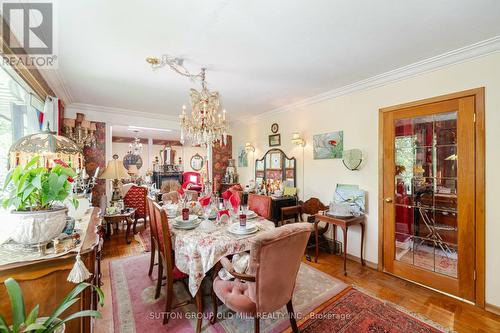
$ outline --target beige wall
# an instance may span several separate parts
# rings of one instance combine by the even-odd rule
[[[190,161],[191,157],[197,153],[205,159],[207,154],[206,148],[194,147],[187,145],[185,146],[177,146],[171,147],[176,151],[175,158],[175,164],[178,164],[178,160],[179,156],[182,157],[184,171],[193,171],[190,165]],[[140,155],[143,161],[143,165],[139,172],[140,175],[144,175],[148,169],[152,170],[152,165],[157,155],[160,160],[160,150],[165,147],[162,145],[152,145],[151,155],[151,159],[149,159],[148,146],[147,144],[143,144],[143,149]],[[112,154],[118,154],[121,161],[126,154],[129,149],[129,143],[124,143],[112,142]]]
[[[378,258],[378,110],[383,107],[484,86],[486,91],[486,302],[500,307],[500,284],[498,280],[500,273],[500,243],[496,240],[500,234],[500,210],[496,208],[498,197],[497,191],[500,186],[500,146],[498,137],[500,121],[500,52],[476,59],[368,90],[352,93],[281,113],[264,117],[255,124],[239,123],[233,124],[233,156],[237,156],[237,149],[248,141],[252,142],[256,148],[255,157],[260,158],[269,148],[267,142],[271,124],[275,122],[279,123],[282,140],[281,148],[290,156],[295,156],[298,160],[298,170],[297,177],[299,189],[305,198],[318,197],[326,204],[332,199],[335,183],[357,184],[368,192],[368,214],[365,250],[367,260],[376,263]],[[365,155],[366,163],[360,171],[350,171],[345,168],[340,160],[313,160],[312,155],[312,135],[338,130],[344,130],[344,149],[357,148],[362,149]],[[349,231],[348,253],[359,256],[360,248],[359,240],[360,236],[356,227]],[[304,152],[306,158],[302,159],[302,149],[290,143],[292,132],[301,132],[307,141]],[[249,161],[249,168],[238,168],[242,184],[253,178],[253,161]],[[303,179],[302,170],[303,163],[305,168]]]

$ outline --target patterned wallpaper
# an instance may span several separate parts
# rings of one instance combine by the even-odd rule
[[[83,153],[84,151],[85,165],[86,171],[89,176],[93,176],[97,167],[100,167],[100,172],[102,172],[106,166],[105,159],[106,159],[105,142],[105,134],[106,128],[105,123],[100,122],[96,122],[96,147],[85,147]],[[94,207],[99,207],[100,201],[101,196],[106,194],[105,180],[98,179],[96,185],[93,190],[92,195],[92,203]]]
[[[227,144],[221,147],[218,142],[214,144],[213,149],[213,159],[212,166],[214,181],[214,183],[220,185],[222,177],[224,176],[229,159],[232,159],[232,136],[228,135],[227,140]],[[216,189],[219,190],[219,188]]]

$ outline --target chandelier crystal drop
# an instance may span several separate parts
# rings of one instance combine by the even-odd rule
[[[193,145],[202,145],[207,146],[219,141],[221,146],[227,144],[227,135],[228,127],[226,119],[226,110],[220,111],[220,101],[218,92],[210,92],[206,86],[205,75],[205,69],[202,69],[201,77],[202,79],[202,90],[198,91],[194,89],[190,89],[190,99],[192,111],[189,116],[186,112],[186,106],[182,106],[182,111],[180,115],[181,135],[180,141],[183,145],[187,138]]]
[[[142,151],[143,147],[142,143],[139,141],[141,141],[138,137],[138,131],[134,131],[136,134],[133,142],[129,144],[129,150],[128,152],[129,154],[140,155]]]
[[[196,74],[191,74],[183,65],[183,59],[164,55],[160,58],[153,57],[149,57],[145,60],[155,69],[167,66],[180,75],[190,78],[193,82],[196,80],[201,80],[201,92],[195,89],[191,89],[189,94],[191,107],[190,115],[186,110],[185,104],[179,116],[181,130],[180,141],[183,145],[188,140],[194,145],[211,146],[218,141],[221,146],[227,144],[227,133],[229,128],[226,117],[226,110],[221,110],[220,94],[215,91],[211,91],[207,88],[206,75],[206,69],[202,68],[200,73]]]

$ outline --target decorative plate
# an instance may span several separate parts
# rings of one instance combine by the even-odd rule
[[[274,134],[278,132],[279,128],[279,125],[277,123],[273,123],[271,126],[271,130],[273,134],[274,132]]]

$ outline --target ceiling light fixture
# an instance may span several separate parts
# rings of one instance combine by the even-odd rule
[[[207,87],[206,76],[206,68],[202,68],[200,73],[196,74],[191,74],[183,65],[183,59],[169,56],[164,54],[161,58],[149,57],[145,60],[155,69],[167,66],[179,74],[183,76],[187,77],[193,81],[201,80],[201,91],[194,89],[190,89],[190,100],[192,112],[189,116],[186,112],[186,105],[182,106],[182,111],[179,117],[181,128],[180,142],[184,144],[186,138],[194,145],[212,146],[215,142],[219,141],[221,146],[227,144],[227,140],[228,124],[226,118],[226,110],[221,110],[221,104],[218,92],[209,91]]]
[[[136,130],[135,133],[135,137],[133,142],[129,144],[129,149],[128,154],[140,155],[142,151],[143,147],[143,146],[139,137],[138,139],[138,132],[140,132]]]

